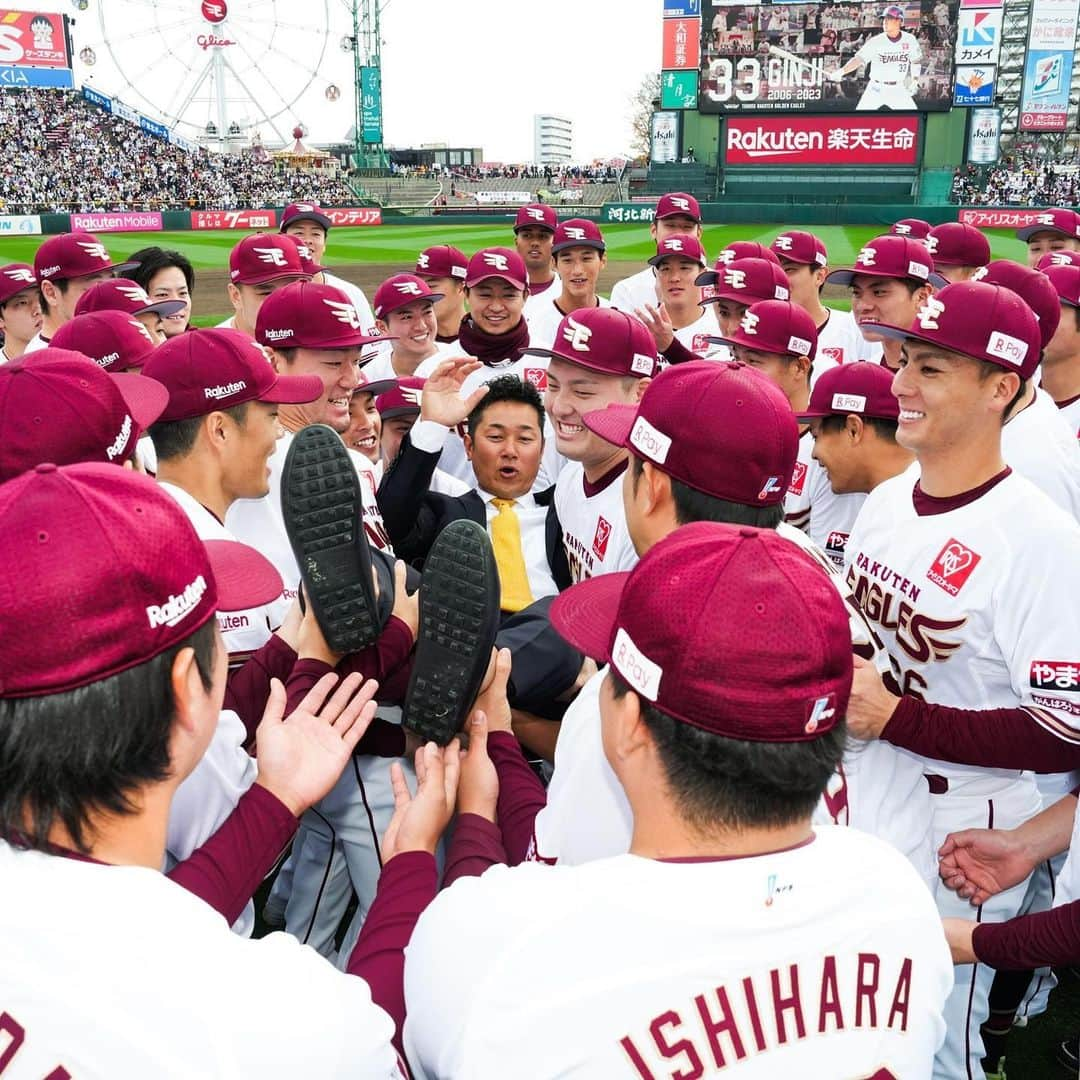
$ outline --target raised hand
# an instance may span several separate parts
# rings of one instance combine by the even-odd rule
[[[434,854],[439,841],[454,811],[460,772],[459,744],[455,738],[446,748],[441,748],[431,741],[416,751],[415,762],[418,784],[415,796],[411,793],[400,763],[391,764],[391,778],[396,808],[382,840],[381,853],[384,864],[397,855],[409,851],[424,851]]]
[[[421,419],[433,421],[451,429],[464,422],[488,391],[485,384],[466,397],[461,397],[461,389],[468,376],[483,367],[480,361],[460,357],[446,360],[440,363],[426,380],[421,396]]]

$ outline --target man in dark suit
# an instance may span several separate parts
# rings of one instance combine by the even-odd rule
[[[554,701],[573,687],[582,668],[582,656],[568,648],[551,628],[547,613],[552,597],[571,583],[569,569],[553,498],[554,487],[532,494],[543,451],[544,410],[541,396],[531,384],[511,375],[496,378],[465,399],[459,394],[460,386],[477,365],[476,361],[447,360],[430,375],[421,398],[421,417],[402,442],[398,456],[388,468],[378,492],[378,501],[396,554],[419,568],[439,532],[450,522],[464,518],[485,526],[491,536],[500,575],[503,621],[497,640],[498,647],[510,647],[514,655],[514,704],[528,711],[550,716]],[[478,486],[460,496],[448,496],[428,489],[445,441],[457,426],[465,425],[464,447],[478,479]]]

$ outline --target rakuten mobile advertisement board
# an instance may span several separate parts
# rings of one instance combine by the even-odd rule
[[[728,117],[724,123],[725,166],[803,166],[838,165],[915,166],[919,161],[921,117],[882,114],[870,117],[864,114],[832,117]]]
[[[735,5],[717,0],[702,3],[698,106],[702,113],[852,112],[948,110],[952,105],[954,57],[957,37],[957,0],[902,0],[898,3],[853,3],[811,2]]]

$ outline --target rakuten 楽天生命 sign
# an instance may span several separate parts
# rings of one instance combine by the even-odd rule
[[[862,115],[821,117],[732,117],[725,120],[726,165],[870,165],[911,166],[917,164],[919,149],[919,116]]]

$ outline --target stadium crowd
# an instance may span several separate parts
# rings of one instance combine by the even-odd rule
[[[338,176],[283,168],[249,154],[223,155],[203,151],[189,152],[141,130],[137,125],[89,104],[78,93],[25,89],[0,89],[0,144],[5,148],[0,166],[0,213],[81,212],[255,207],[282,205],[291,198],[308,198],[329,205],[348,205],[356,199]]]
[[[600,296],[607,241],[597,222],[522,205],[502,243],[467,254],[443,242],[409,252],[371,295],[329,273],[335,230],[318,203],[290,202],[277,231],[242,236],[228,254],[230,318],[214,328],[190,329],[193,266],[182,253],[148,246],[121,263],[89,232],[45,237],[30,264],[0,265],[0,749],[0,1068],[28,1077],[499,1078],[695,1076],[1003,1080],[1011,1027],[1046,1010],[1055,966],[1080,963],[1080,632],[1080,214],[1054,207],[1017,231],[1025,260],[992,259],[988,238],[972,225],[901,219],[838,267],[819,234],[761,227],[706,257],[700,204],[686,191],[659,197],[641,265]],[[847,289],[851,310],[823,302],[826,284]],[[1076,1077],[1080,1044],[1074,1035],[1058,1055]]]
[[[1015,148],[993,167],[970,165],[957,170],[954,176],[950,197],[953,203],[973,205],[1057,206],[1074,206],[1080,203],[1080,159],[1048,161],[1045,157],[1026,149]]]

